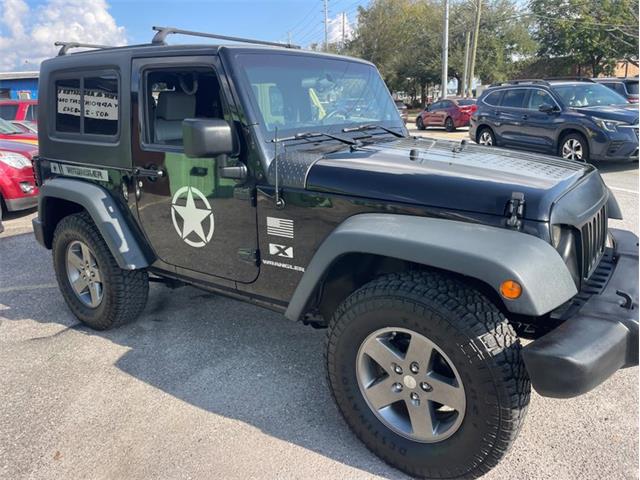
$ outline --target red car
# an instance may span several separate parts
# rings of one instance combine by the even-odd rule
[[[38,153],[37,147],[24,143],[0,140],[0,204],[9,211],[16,211],[31,208],[37,205],[39,191],[35,183],[32,162],[32,157]]]
[[[470,125],[470,116],[477,110],[476,100],[472,99],[444,99],[427,106],[416,118],[416,126],[419,130],[423,130],[427,127],[437,126],[438,127],[443,127],[448,131],[454,131],[456,128]]]
[[[7,140],[31,144],[37,146],[38,142],[38,135],[30,132],[25,132],[21,129],[10,122],[0,118],[0,140]]]
[[[37,118],[38,100],[0,100],[0,118],[10,121],[15,120],[24,120],[32,122],[37,122]]]

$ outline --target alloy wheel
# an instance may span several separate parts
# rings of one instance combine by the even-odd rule
[[[86,306],[91,308],[95,308],[99,306],[102,300],[104,291],[102,277],[94,252],[84,242],[76,240],[70,243],[67,249],[66,257],[67,277],[74,293],[81,302]]]
[[[356,372],[359,388],[369,407],[383,424],[400,435],[411,440],[424,443],[433,443],[441,441],[453,435],[461,425],[466,410],[466,396],[460,376],[450,359],[435,343],[419,333],[404,328],[384,328],[375,331],[366,338],[359,349],[356,361]]]
[[[493,139],[491,134],[489,131],[486,130],[481,133],[478,143],[481,145],[490,146],[494,145],[493,144]]]
[[[581,142],[577,139],[573,138],[568,138],[564,143],[562,147],[562,157],[566,159],[581,161],[583,160],[584,150]]]

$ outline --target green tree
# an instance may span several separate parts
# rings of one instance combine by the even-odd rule
[[[540,43],[539,56],[552,56],[565,57],[576,66],[588,66],[594,76],[612,73],[617,61],[628,60],[638,65],[638,0],[531,0],[530,4],[531,14],[535,21],[535,36]]]

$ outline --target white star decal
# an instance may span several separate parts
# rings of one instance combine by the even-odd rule
[[[212,236],[214,228],[214,220],[210,205],[206,197],[197,189],[193,187],[181,187],[174,195],[172,201],[172,219],[176,230],[182,239],[189,245],[195,247],[203,247],[208,243]],[[205,209],[197,207],[194,200],[194,193],[205,205]],[[186,202],[183,206],[177,203],[180,198],[185,192],[187,193]],[[176,214],[182,218],[183,223],[181,230],[176,219]],[[206,223],[207,217],[209,220],[209,228],[206,234],[202,224]],[[187,238],[192,232],[200,239],[196,241]]]

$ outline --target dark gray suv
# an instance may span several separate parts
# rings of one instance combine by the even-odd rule
[[[609,88],[589,80],[519,80],[493,85],[487,89],[477,101],[478,109],[471,118],[470,138],[482,145],[496,145],[558,155],[568,159],[583,161],[597,160],[638,161],[638,108]]]

